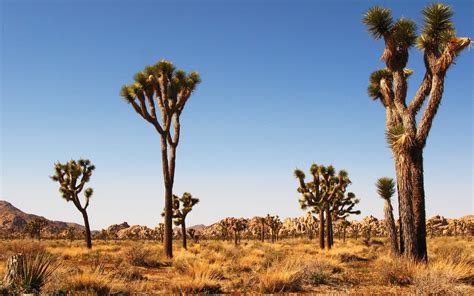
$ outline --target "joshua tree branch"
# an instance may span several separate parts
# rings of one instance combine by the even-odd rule
[[[418,128],[416,136],[417,142],[420,146],[420,147],[424,147],[426,143],[426,140],[430,131],[432,124],[434,118],[441,102],[442,96],[444,89],[444,77],[441,77],[435,74],[432,81],[432,88],[430,94],[430,98],[426,107],[424,111],[420,122]]]
[[[380,84],[380,89],[382,96],[382,101],[383,105],[387,108],[392,108],[394,104],[394,97],[393,90],[389,87],[387,82],[385,79],[381,79]]]
[[[432,75],[427,71],[413,99],[410,103],[408,109],[410,113],[414,114],[418,113],[422,106],[425,100],[429,94],[431,90],[431,87]]]

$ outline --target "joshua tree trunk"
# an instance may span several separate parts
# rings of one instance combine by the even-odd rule
[[[172,220],[172,192],[174,177],[175,152],[175,148],[171,147],[170,149],[169,162],[168,161],[168,150],[167,139],[162,134],[161,139],[162,163],[163,170],[163,174],[165,190],[165,213],[164,222],[165,226],[164,243],[165,253],[168,258],[172,258],[172,241],[173,237]]]
[[[324,217],[324,210],[321,206],[319,213],[319,240],[320,248],[323,249],[325,248],[325,237],[324,228],[325,224]]]
[[[183,221],[181,225],[181,227],[183,235],[183,248],[186,249],[187,249],[187,241],[186,228],[185,221],[183,218]]]
[[[331,218],[330,209],[328,204],[326,207],[326,245],[328,250],[330,250],[332,246],[331,237],[331,222],[332,224]]]
[[[83,210],[83,211],[81,211],[84,220],[85,232],[85,239],[87,247],[87,248],[91,249],[92,247],[91,234],[87,211]]]
[[[262,226],[261,233],[261,241],[264,242],[265,236],[265,228],[263,220],[262,223],[261,228]]]
[[[425,202],[424,182],[423,163],[423,149],[416,147],[412,155],[413,161],[411,169],[412,176],[413,196],[413,206],[414,220],[417,243],[417,258],[426,261],[428,257],[427,253],[426,234],[426,225]]]
[[[399,240],[400,246],[399,248],[400,254],[404,254],[404,244],[403,233],[403,229],[401,221],[401,206],[400,199],[398,199],[399,205]]]
[[[391,252],[394,256],[399,254],[398,243],[397,236],[396,227],[393,215],[393,209],[390,200],[385,200],[384,213],[385,217],[385,221],[391,244]]]
[[[331,247],[334,243],[334,230],[332,217],[331,216],[330,225],[330,241]]]
[[[413,259],[417,257],[417,243],[413,220],[413,209],[410,197],[412,193],[412,187],[410,173],[411,172],[410,167],[411,162],[410,159],[410,154],[405,151],[400,151],[395,154],[397,168],[396,173],[399,192],[400,210],[400,218],[403,229],[404,250],[406,256]]]
[[[343,230],[343,242],[345,242],[346,238],[346,227],[344,227]]]

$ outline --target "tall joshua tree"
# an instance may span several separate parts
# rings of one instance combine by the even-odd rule
[[[93,188],[86,188],[84,191],[84,195],[85,201],[84,206],[81,202],[79,195],[83,190],[87,182],[89,182],[93,171],[95,170],[95,166],[88,160],[81,159],[77,161],[71,160],[64,164],[57,162],[54,166],[54,175],[50,177],[54,181],[59,183],[59,190],[63,198],[68,202],[72,202],[83,216],[85,229],[85,237],[87,248],[92,248],[91,233],[87,211],[88,206],[93,193]]]
[[[389,9],[376,6],[370,9],[365,13],[363,21],[367,26],[369,33],[376,39],[383,39],[385,47],[381,59],[385,62],[386,68],[373,72],[370,78],[370,84],[368,89],[369,97],[380,100],[386,111],[386,127],[387,139],[394,155],[398,189],[401,223],[403,231],[403,243],[406,256],[419,260],[427,260],[425,208],[425,201],[423,171],[423,151],[435,116],[440,105],[444,88],[444,82],[447,71],[456,58],[471,42],[470,38],[456,36],[452,19],[453,12],[450,7],[439,3],[435,3],[428,6],[423,10],[424,22],[421,34],[417,35],[415,21],[403,18],[394,21]],[[409,49],[415,45],[423,51],[425,68],[424,77],[411,101],[407,103],[407,79],[413,71],[405,68],[409,57]],[[416,117],[427,99],[428,100],[418,122]]]
[[[182,243],[183,241],[183,248],[187,250],[187,245],[186,218],[190,211],[191,212],[194,206],[199,202],[199,198],[193,198],[191,194],[186,192],[180,197],[176,195],[173,195],[173,214],[174,224],[177,226],[181,226],[181,230],[183,238]]]
[[[180,124],[180,116],[185,106],[191,95],[201,80],[198,72],[192,72],[188,74],[181,70],[175,70],[175,66],[169,61],[165,60],[161,60],[157,64],[145,67],[143,71],[138,72],[134,77],[135,83],[123,86],[121,90],[121,95],[145,121],[149,122],[159,134],[161,139],[161,152],[163,175],[165,191],[165,237],[164,241],[166,256],[172,258],[172,240],[173,236],[172,223],[172,204],[173,188],[175,172],[176,150],[179,142],[181,125]],[[156,104],[161,114],[161,120],[157,115]]]
[[[382,177],[377,180],[376,184],[377,192],[384,201],[384,217],[386,225],[387,230],[391,244],[391,253],[395,256],[399,254],[398,242],[395,222],[393,214],[393,208],[391,203],[391,199],[395,192],[395,184],[392,178],[386,177]]]

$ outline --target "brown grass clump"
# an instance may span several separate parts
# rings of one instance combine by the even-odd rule
[[[412,284],[415,275],[419,266],[416,262],[409,261],[402,257],[396,258],[390,258],[384,257],[374,264],[379,276],[379,283],[387,285],[393,285],[406,286]]]
[[[91,293],[94,295],[108,295],[111,289],[110,280],[103,276],[95,273],[82,273],[74,275],[67,278],[67,282],[65,283],[64,290],[71,292]]]
[[[275,266],[265,271],[258,275],[258,284],[260,292],[267,293],[295,292],[302,291],[302,277],[301,270],[293,264],[287,263],[285,265],[281,265]]]

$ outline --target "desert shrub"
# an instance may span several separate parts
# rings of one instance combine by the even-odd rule
[[[444,245],[437,246],[434,251],[435,258],[440,261],[449,262],[453,264],[458,264],[462,262],[469,261],[474,264],[471,254],[468,250],[466,250],[464,246],[458,244],[454,245],[450,244],[442,244]]]
[[[260,267],[264,269],[267,269],[282,262],[287,256],[287,255],[289,255],[284,252],[275,250],[276,251],[270,251],[266,253],[265,254],[261,263],[260,262]]]
[[[344,253],[343,253],[339,255],[339,258],[340,262],[345,263],[357,262],[361,262],[368,261],[368,259],[360,257],[354,254]]]
[[[399,257],[401,258],[385,259],[379,260],[376,265],[376,269],[378,270],[380,284],[388,284],[395,285],[404,286],[412,284],[415,275],[417,271],[420,267],[420,265],[412,261],[405,259],[407,258]]]
[[[147,278],[141,274],[139,270],[135,268],[131,267],[124,270],[119,271],[112,274],[112,277],[115,278],[123,279],[129,281],[139,281],[146,280]]]
[[[259,286],[260,291],[264,293],[272,293],[293,292],[297,292],[302,290],[302,282],[300,274],[297,270],[280,270],[270,269],[272,270],[267,270],[260,274],[258,278]]]
[[[441,270],[423,270],[422,272],[418,272],[414,277],[413,282],[413,292],[417,295],[458,295],[462,293],[455,293],[457,287],[455,281],[445,272]]]
[[[218,281],[224,278],[221,266],[204,264],[187,260],[178,261],[177,266],[175,261],[174,265],[177,270],[182,272],[183,274],[176,283],[173,283],[172,290],[175,292],[196,294],[194,293],[212,294],[221,293],[221,286]]]
[[[313,285],[329,284],[331,280],[331,276],[342,271],[341,267],[335,266],[328,262],[323,260],[317,260],[319,261],[314,261],[306,263],[302,263],[301,276],[302,280],[304,284]]]
[[[183,277],[179,282],[172,285],[172,291],[174,292],[188,294],[217,294],[222,292],[220,284],[215,280],[211,278],[201,278]]]
[[[147,267],[151,265],[150,262],[150,258],[151,254],[150,250],[146,248],[143,246],[137,244],[132,246],[125,249],[124,254],[126,260],[129,265],[136,266]]]

